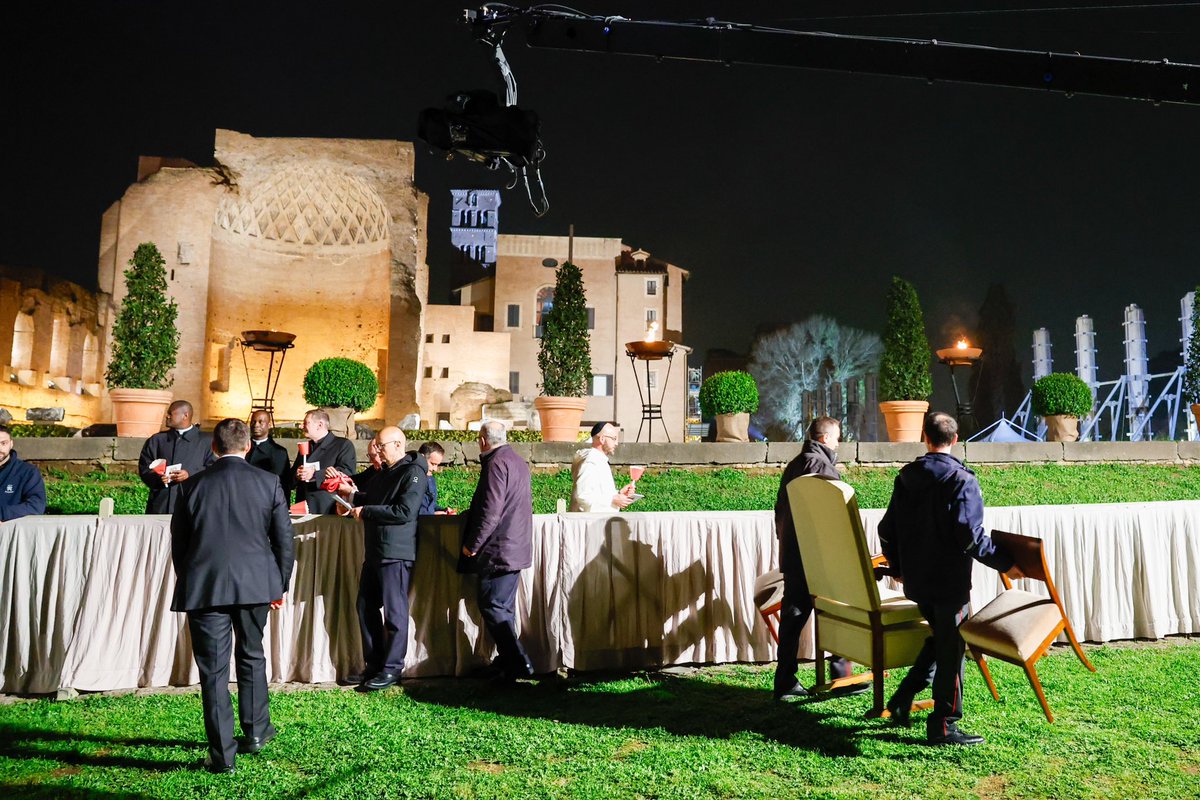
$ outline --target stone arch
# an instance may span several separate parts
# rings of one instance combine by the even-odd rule
[[[36,329],[32,313],[18,312],[15,317],[13,342],[10,366],[17,370],[27,370],[32,368],[32,358]]]
[[[68,367],[68,357],[70,349],[70,326],[66,314],[62,312],[54,312],[52,319],[50,354],[47,371],[50,375],[57,377],[66,375]]]
[[[89,384],[98,382],[99,366],[99,353],[97,337],[89,331],[84,336],[82,354],[81,373],[80,377],[83,382]]]

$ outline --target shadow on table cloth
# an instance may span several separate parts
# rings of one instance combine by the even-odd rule
[[[710,585],[704,564],[698,557],[679,570],[678,563],[669,563],[661,536],[646,542],[621,516],[599,517],[589,524],[583,545],[583,568],[563,585],[570,587],[567,621],[573,646],[573,668],[580,670],[645,668],[675,663],[714,631],[732,628],[735,619],[727,603],[709,591]]]

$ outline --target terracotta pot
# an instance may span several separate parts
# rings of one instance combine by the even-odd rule
[[[147,438],[163,429],[165,414],[173,398],[173,392],[164,390],[136,389],[109,389],[109,396],[112,402],[113,416],[117,429],[117,436],[124,437]]]
[[[1047,426],[1046,441],[1063,442],[1073,442],[1079,440],[1079,420],[1076,416],[1060,415],[1048,415],[1043,418]]]
[[[556,441],[577,442],[581,421],[587,405],[587,398],[539,396],[534,399],[534,405],[540,416],[543,441]]]
[[[750,415],[746,413],[735,413],[731,414],[719,414],[715,416],[717,429],[715,441],[720,442],[748,442],[748,430]]]
[[[884,416],[889,442],[920,442],[922,438],[924,417],[930,407],[927,401],[884,401],[879,404],[880,410]]]
[[[323,410],[330,416],[329,431],[335,435],[352,440],[356,439],[355,418],[355,410],[348,407],[324,407]]]

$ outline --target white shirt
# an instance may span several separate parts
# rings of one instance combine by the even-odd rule
[[[607,456],[600,450],[593,446],[577,451],[572,464],[572,473],[573,485],[570,512],[615,512],[620,510],[612,503],[617,491]]]

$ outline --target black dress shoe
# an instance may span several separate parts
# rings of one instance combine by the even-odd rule
[[[359,673],[351,673],[338,680],[339,685],[352,686],[357,686],[361,685],[372,678],[378,672],[369,670]]]
[[[911,724],[911,701],[905,703],[901,703],[894,697],[887,703],[886,708],[889,713],[889,717],[893,724],[903,727],[909,727]]]
[[[236,771],[234,765],[230,764],[217,763],[212,760],[211,754],[205,756],[202,765],[205,770],[213,774],[232,774]]]
[[[394,685],[400,681],[401,677],[400,673],[383,671],[376,675],[362,684],[360,689],[364,691],[377,691],[385,689]]]
[[[273,726],[267,733],[260,737],[242,736],[236,737],[237,747],[238,754],[254,754],[259,752],[272,740],[277,736],[277,731]]]
[[[810,693],[801,684],[797,683],[785,690],[776,689],[773,694],[775,701],[785,703],[798,701],[810,697]]]
[[[937,746],[944,745],[949,745],[970,746],[982,744],[986,741],[983,736],[971,734],[955,728],[951,728],[946,734],[939,736],[930,736],[928,740],[928,744]]]

